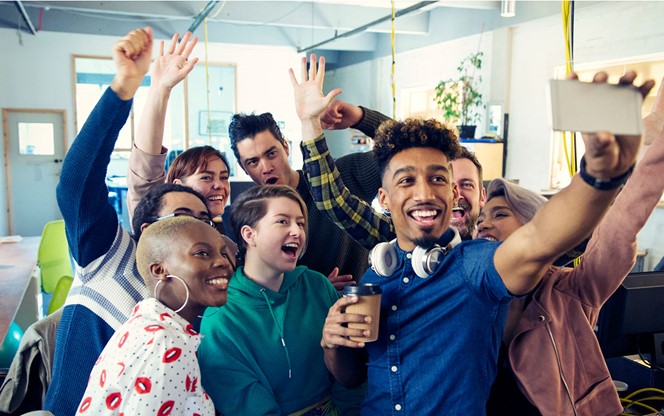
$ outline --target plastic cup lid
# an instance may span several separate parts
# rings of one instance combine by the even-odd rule
[[[381,294],[382,292],[380,285],[376,284],[351,284],[344,287],[343,291],[343,295],[367,296]]]

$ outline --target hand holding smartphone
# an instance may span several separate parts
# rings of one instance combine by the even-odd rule
[[[597,83],[581,82],[577,80],[550,80],[548,91],[550,98],[550,124],[555,131],[577,131],[587,133],[602,131],[607,131],[615,135],[641,135],[643,128],[641,109],[643,99],[640,90],[632,85],[619,85],[604,83]]]

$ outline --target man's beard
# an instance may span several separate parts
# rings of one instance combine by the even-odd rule
[[[465,216],[462,223],[456,227],[462,240],[471,240],[476,224],[477,216],[471,214],[472,208],[466,201],[462,199],[458,202],[457,206],[461,207],[464,210]]]
[[[436,237],[432,235],[428,234],[428,235],[421,236],[414,239],[413,242],[418,246],[427,249],[433,247],[438,241],[440,237]]]
[[[470,214],[467,214],[461,226],[462,227],[457,227],[461,239],[465,241],[466,240],[472,240],[473,233],[476,227],[476,217],[473,218]]]

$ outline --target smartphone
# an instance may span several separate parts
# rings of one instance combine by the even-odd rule
[[[555,131],[590,132],[607,131],[617,135],[641,135],[643,128],[641,110],[643,98],[639,90],[634,85],[619,85],[604,83],[596,83],[582,82],[575,80],[551,80],[548,85],[548,91],[550,106],[550,125]]]

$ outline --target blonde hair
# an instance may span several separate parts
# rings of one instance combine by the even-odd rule
[[[136,252],[136,260],[138,271],[149,288],[155,285],[151,277],[150,265],[154,263],[161,262],[167,257],[173,253],[173,246],[172,241],[186,228],[196,224],[203,224],[200,220],[187,216],[176,216],[178,217],[169,218],[152,223],[144,230],[141,237],[138,242]]]

